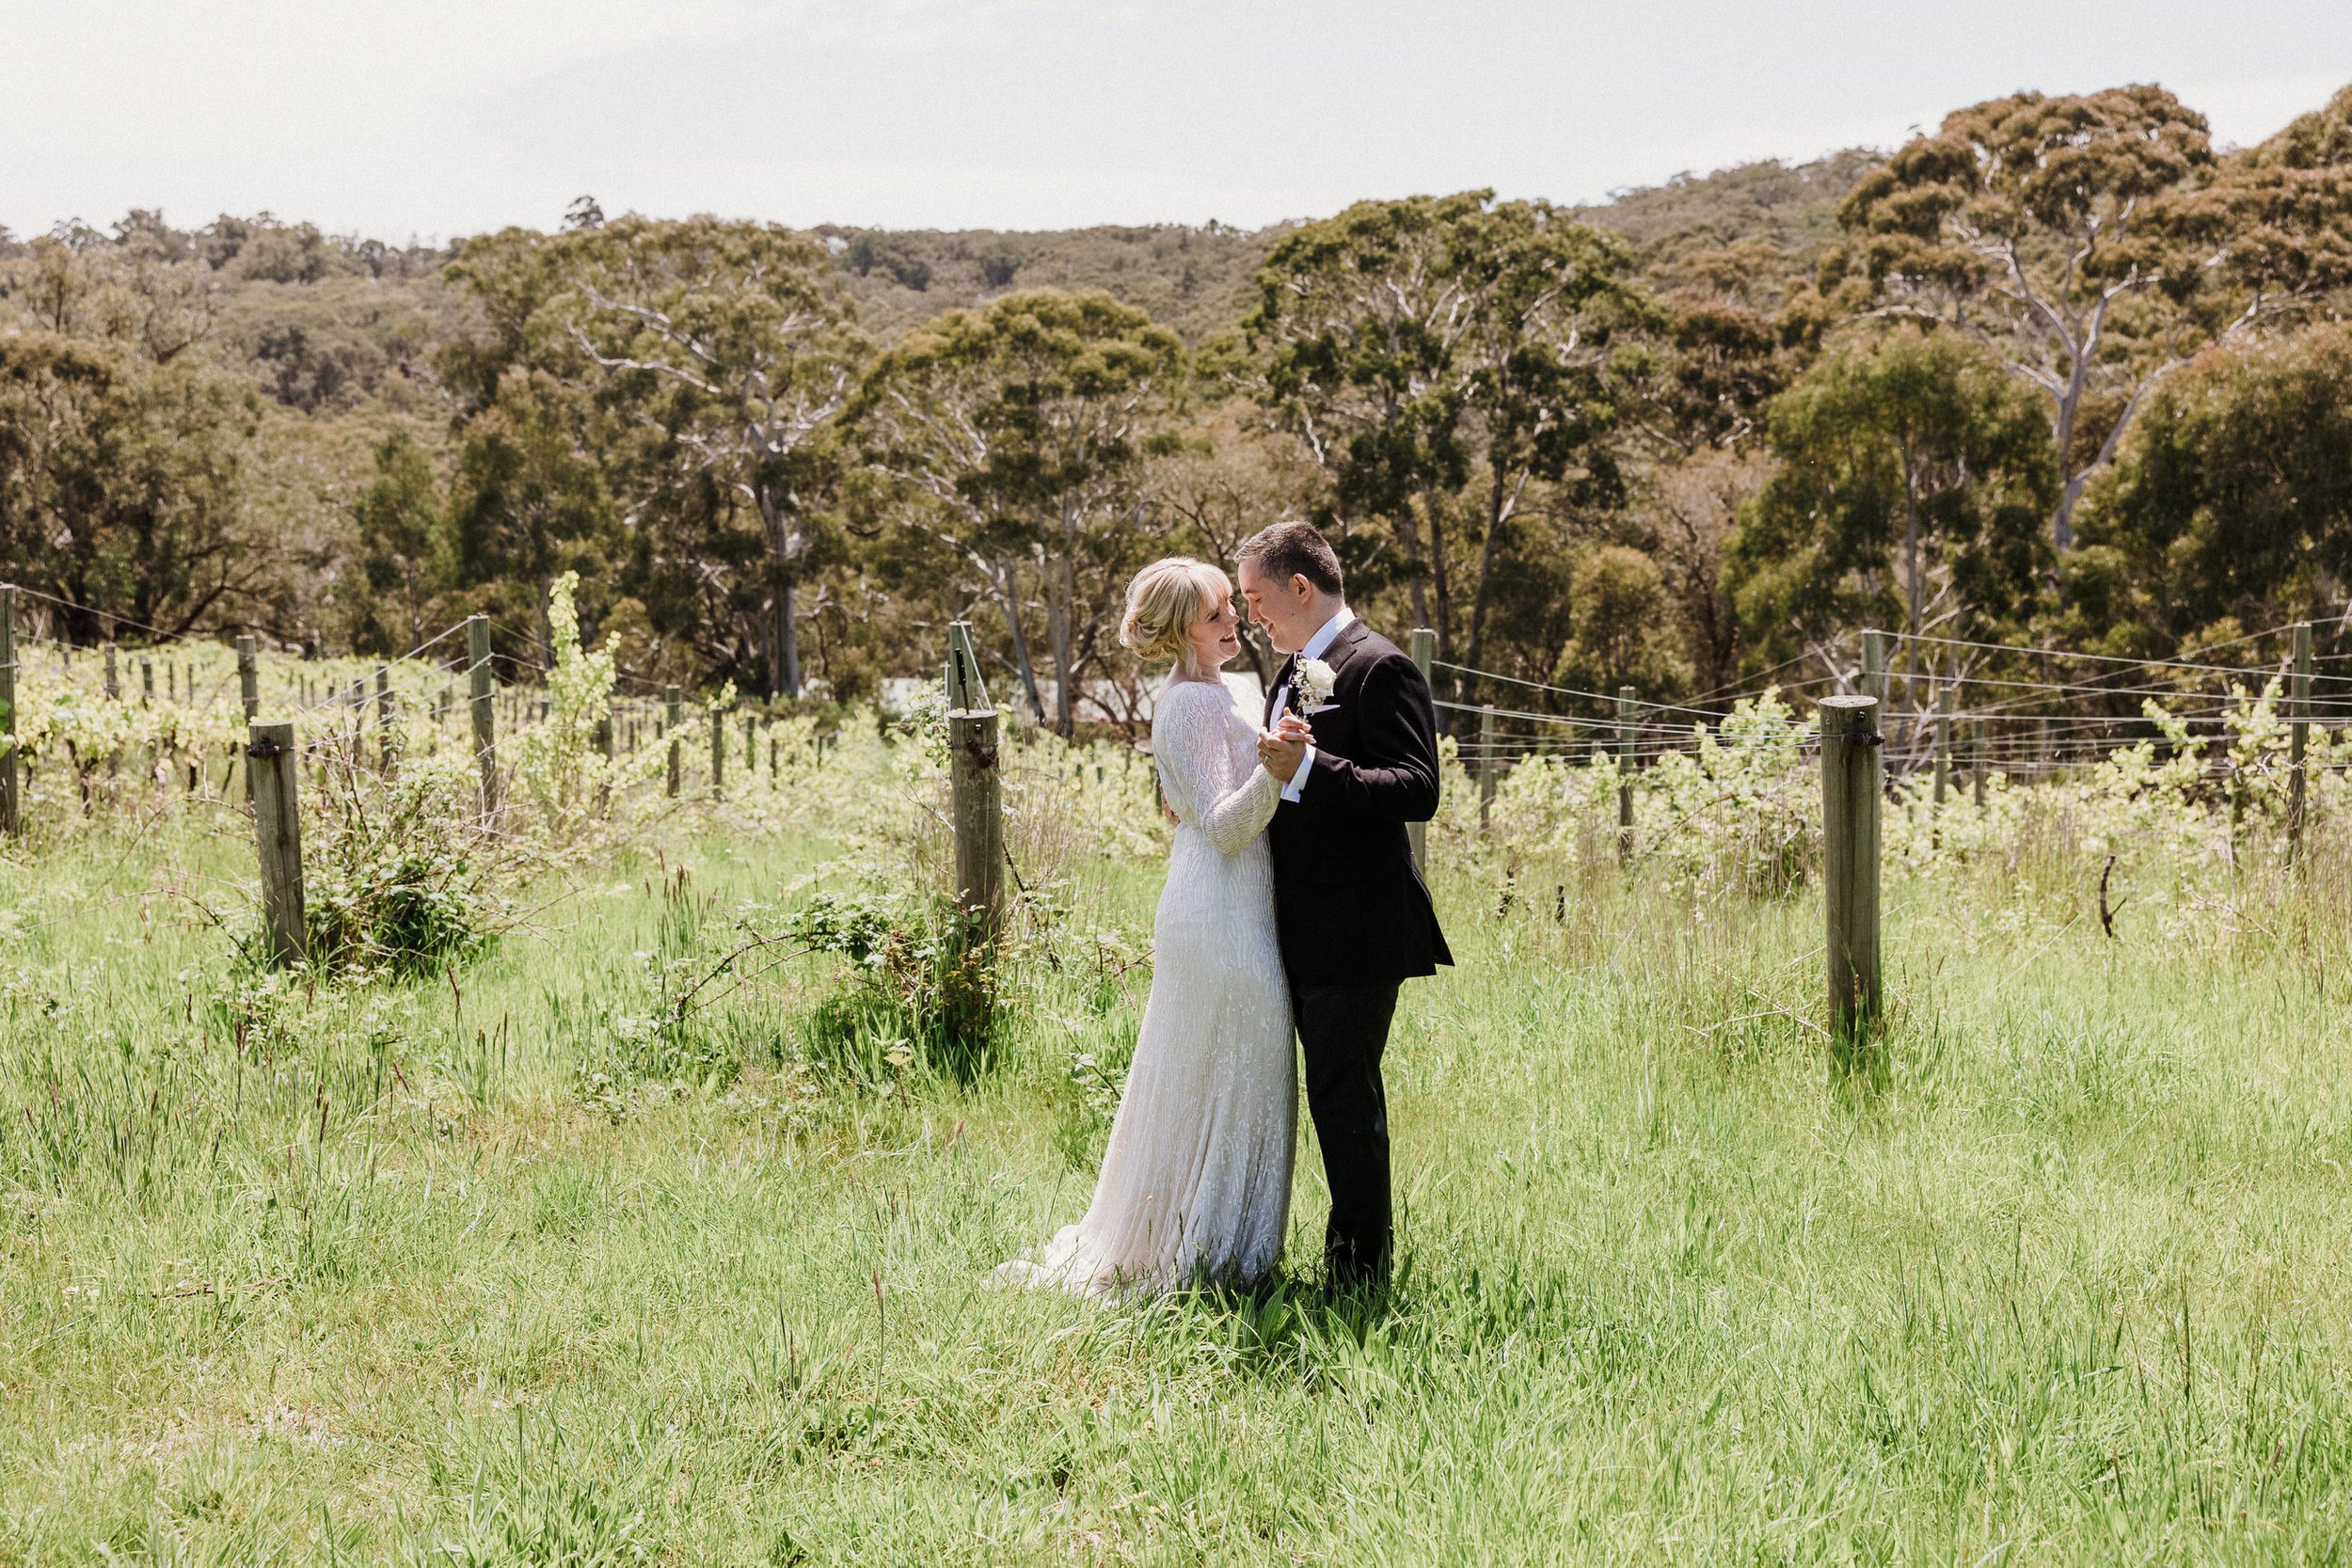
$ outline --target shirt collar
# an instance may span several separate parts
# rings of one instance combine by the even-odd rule
[[[1336,639],[1355,619],[1351,610],[1343,603],[1338,610],[1307,641],[1296,656],[1297,659],[1319,658]]]

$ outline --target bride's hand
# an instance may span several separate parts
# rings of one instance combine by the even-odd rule
[[[1276,732],[1262,732],[1258,744],[1258,752],[1263,765],[1279,782],[1287,784],[1296,773],[1303,763],[1311,732],[1292,716],[1286,715],[1282,723]]]

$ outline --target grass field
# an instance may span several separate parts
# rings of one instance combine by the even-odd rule
[[[702,974],[834,846],[708,833],[605,859],[491,955],[436,981],[275,995],[231,975],[227,941],[189,898],[250,870],[245,839],[92,834],[0,872],[0,1562],[1029,1563],[1034,1562],[2323,1562],[2352,1556],[2344,974],[2296,941],[2266,888],[2169,920],[2130,906],[2112,942],[2084,914],[2089,883],[1967,872],[1889,883],[1895,1021],[1880,1083],[1834,1080],[1817,1029],[1818,903],[1696,904],[1596,865],[1502,912],[1487,871],[1439,879],[1461,968],[1409,989],[1389,1061],[1405,1218],[1403,1279],[1387,1302],[1327,1304],[1311,1277],[1324,1199],[1305,1129],[1288,1276],[1254,1299],[1191,1298],[1120,1310],[984,1289],[986,1272],[1082,1210],[1106,1120],[1104,1085],[1073,1078],[1073,1053],[1120,1060],[1148,979],[1104,956],[1147,939],[1156,866],[1104,862],[1073,893],[1087,915],[1023,966],[1009,1057],[969,1086],[895,1057],[861,1074],[809,1064],[801,1042],[837,963],[797,958],[706,1013],[693,1051],[655,1058],[627,1045],[666,976]]]

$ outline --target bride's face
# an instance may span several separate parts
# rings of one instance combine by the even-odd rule
[[[1214,613],[1196,621],[1189,630],[1190,662],[1193,671],[1203,673],[1217,670],[1240,653],[1239,629],[1240,618],[1231,595],[1229,592],[1217,600]]]

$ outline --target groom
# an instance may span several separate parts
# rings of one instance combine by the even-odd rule
[[[1434,816],[1439,789],[1434,707],[1426,681],[1411,659],[1355,618],[1343,600],[1343,576],[1331,546],[1311,524],[1278,522],[1247,541],[1238,553],[1239,585],[1252,615],[1285,659],[1268,700],[1261,759],[1285,788],[1268,831],[1279,941],[1304,1058],[1308,1100],[1332,1196],[1326,1256],[1331,1282],[1341,1288],[1378,1283],[1388,1277],[1392,1238],[1390,1149],[1380,1064],[1401,982],[1453,961],[1410,851],[1406,824]],[[1330,692],[1318,703],[1300,677],[1301,661],[1320,659],[1333,672]]]

